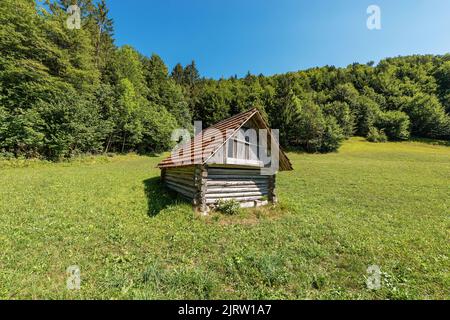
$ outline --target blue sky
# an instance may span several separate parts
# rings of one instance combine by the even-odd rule
[[[171,69],[178,61],[185,65],[194,59],[202,76],[217,78],[235,75],[242,76],[247,73],[271,75],[326,65],[345,66],[354,62],[378,61],[386,57],[414,54],[442,54],[450,52],[450,0],[444,0],[281,0],[108,0],[112,17],[115,21],[116,40],[118,45],[130,44],[147,56],[157,52]],[[366,26],[368,5],[377,4],[381,9],[382,30],[370,30]]]

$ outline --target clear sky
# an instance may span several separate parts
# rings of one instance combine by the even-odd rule
[[[440,54],[450,52],[450,0],[221,0],[108,0],[112,17],[115,21],[116,40],[118,45],[130,44],[146,56],[157,52],[171,69],[178,61],[185,65],[194,59],[202,76],[217,78],[235,75],[242,76],[248,73],[270,75],[325,65],[346,66],[354,62],[364,63],[392,56],[429,53]],[[379,5],[381,12],[381,30],[369,30],[366,25],[368,5]]]

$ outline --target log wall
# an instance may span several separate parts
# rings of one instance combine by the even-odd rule
[[[244,168],[222,167],[207,167],[208,174],[207,177],[207,188],[205,196],[205,201],[207,205],[213,205],[220,200],[235,200],[241,203],[242,207],[249,207],[254,206],[258,203],[263,204],[269,199],[269,195],[272,194],[271,189],[271,177],[261,175],[260,168]]]
[[[269,202],[276,202],[275,189],[275,176],[262,176],[259,168],[219,167],[210,167],[197,165],[195,166],[171,168],[162,170],[161,177],[165,185],[170,189],[175,191],[193,203],[200,211],[205,212],[215,205],[220,200],[235,200],[241,203],[241,207],[252,207],[260,205],[264,205]]]
[[[180,167],[174,168],[164,169],[164,173],[162,176],[163,181],[166,187],[175,191],[189,200],[194,201],[197,195],[197,191],[195,175],[195,166],[190,166],[188,167]]]

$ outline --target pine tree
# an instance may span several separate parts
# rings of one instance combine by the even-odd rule
[[[183,66],[179,63],[173,68],[171,75],[172,79],[178,84],[180,85],[184,85],[184,70]]]

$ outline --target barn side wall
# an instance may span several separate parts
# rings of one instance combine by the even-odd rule
[[[163,169],[161,174],[161,178],[166,187],[170,189],[175,191],[190,201],[194,202],[197,197],[197,189],[195,175],[195,166],[190,166],[188,167],[182,167]]]
[[[208,206],[212,206],[220,200],[235,200],[241,203],[241,207],[252,207],[264,205],[273,200],[276,201],[275,192],[275,181],[274,176],[262,176],[259,168],[247,168],[225,167],[216,166],[207,168],[206,190],[205,195],[205,202]]]
[[[220,200],[234,200],[239,201],[242,207],[253,207],[265,205],[269,202],[276,202],[275,187],[275,176],[262,176],[260,168],[225,166],[215,166],[211,167],[197,165],[197,166],[170,168],[161,170],[161,178],[166,187],[178,193],[189,201],[202,212],[206,212]]]

